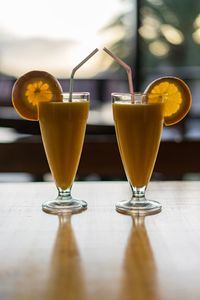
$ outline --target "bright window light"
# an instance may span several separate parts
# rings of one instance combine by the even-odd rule
[[[133,1],[129,0],[124,1],[120,0],[103,0],[99,1],[89,0],[82,1],[78,0],[69,1],[63,0],[35,0],[30,2],[26,0],[20,0],[16,1],[10,0],[0,0],[1,7],[0,30],[0,72],[10,75],[19,76],[28,71],[34,69],[43,69],[52,73],[56,76],[65,78],[69,77],[72,68],[95,48],[98,47],[101,49],[105,46],[110,46],[126,36],[126,26],[130,26],[130,22],[127,24],[127,18],[124,18],[124,24],[120,23],[120,16],[129,14],[133,7]],[[111,63],[109,58],[101,51],[82,68],[78,72],[78,77],[90,77],[95,76],[106,71]],[[119,20],[119,26],[107,26],[114,21]]]

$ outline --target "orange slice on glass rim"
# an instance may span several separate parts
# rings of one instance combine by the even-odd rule
[[[152,103],[158,101],[158,98],[154,94],[162,95],[164,103],[164,125],[169,126],[177,123],[181,120],[186,116],[190,109],[192,101],[192,96],[189,88],[184,81],[178,78],[174,77],[162,77],[157,79],[148,85],[145,91],[148,97],[148,102]]]
[[[46,102],[55,101],[62,102],[62,89],[59,83],[56,78],[47,72],[43,71],[34,70],[27,73],[20,77],[15,83],[12,90],[12,102],[15,109],[20,116],[26,119],[35,121],[38,120],[38,102]]]

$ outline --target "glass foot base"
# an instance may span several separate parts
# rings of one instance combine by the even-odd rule
[[[116,204],[116,210],[121,213],[125,214],[134,215],[140,215],[142,216],[159,213],[161,211],[162,207],[160,203],[156,201],[144,199],[139,199],[135,198],[128,201],[121,201]]]
[[[71,199],[69,202],[69,199],[65,201],[66,200],[62,200],[56,199],[52,201],[48,201],[44,203],[43,203],[42,207],[43,211],[52,214],[63,214],[68,213],[72,214],[74,213],[78,213],[86,209],[87,209],[87,202],[86,202],[82,200]]]

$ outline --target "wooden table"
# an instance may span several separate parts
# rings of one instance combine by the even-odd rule
[[[82,182],[74,184],[73,195],[88,202],[89,207],[87,211],[70,217],[48,215],[41,210],[41,203],[56,196],[56,191],[53,183],[38,183],[0,184],[0,300],[18,299],[23,300],[55,300],[69,299],[106,300],[146,299],[151,300],[193,300],[200,299],[200,182],[156,182],[150,183],[147,194],[149,198],[160,201],[163,206],[162,212],[156,215],[146,217],[145,220],[120,214],[115,211],[115,203],[119,200],[129,197],[130,191],[127,182]]]

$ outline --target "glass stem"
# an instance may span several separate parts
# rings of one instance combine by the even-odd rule
[[[66,201],[64,202],[68,201],[71,201],[72,198],[71,193],[71,187],[64,190],[59,187],[57,187],[58,191],[58,195],[57,200],[62,201]]]
[[[135,187],[131,185],[132,193],[133,193],[132,198],[137,198],[138,200],[143,199],[144,201],[145,197],[146,186],[140,187]]]

